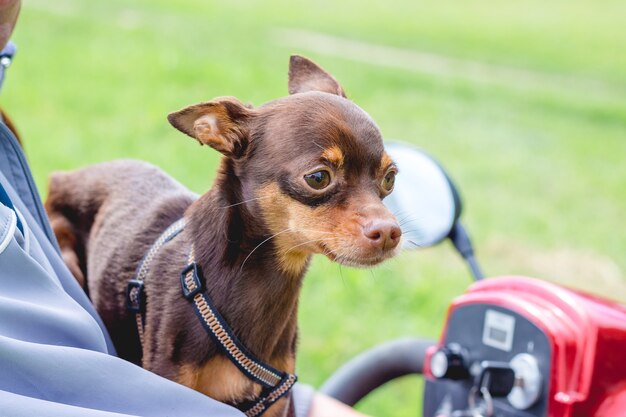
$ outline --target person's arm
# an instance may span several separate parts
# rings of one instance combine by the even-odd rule
[[[309,413],[307,417],[336,417],[340,416],[345,417],[367,417],[367,416],[340,402],[324,394],[319,393],[315,393],[313,399]]]
[[[13,31],[19,12],[21,4],[21,0],[0,0],[0,49],[2,49],[8,42]]]

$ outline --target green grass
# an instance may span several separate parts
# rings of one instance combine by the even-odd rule
[[[44,192],[48,173],[115,158],[140,158],[158,164],[198,193],[209,188],[218,159],[217,153],[197,145],[168,126],[164,115],[185,105],[229,94],[256,105],[285,94],[288,56],[295,52],[310,56],[339,78],[352,99],[376,119],[385,137],[406,139],[428,150],[447,166],[461,189],[466,204],[465,221],[474,235],[480,260],[488,274],[527,274],[579,286],[626,301],[626,240],[623,234],[626,211],[626,36],[626,4],[622,1],[589,2],[577,1],[483,2],[403,1],[368,4],[354,0],[340,2],[246,1],[223,2],[146,0],[128,1],[26,0],[15,37],[20,49],[1,98],[22,132],[37,182]],[[342,268],[317,258],[306,280],[300,308],[301,338],[298,366],[301,381],[318,385],[349,357],[382,341],[406,335],[438,337],[449,300],[463,292],[470,280],[464,266],[447,244],[421,252],[407,253],[372,272]],[[275,28],[296,28],[486,64],[494,69],[493,81],[475,81],[461,73],[432,73],[363,62],[311,52],[306,45],[287,48],[275,35]],[[421,401],[421,381],[409,377],[379,391],[358,408],[377,415],[414,416]],[[498,68],[523,70],[532,80],[520,83],[499,79]]]

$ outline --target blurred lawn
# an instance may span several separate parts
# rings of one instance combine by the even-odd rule
[[[622,1],[587,2],[575,1],[478,2],[402,1],[367,4],[361,1],[319,1],[306,4],[292,1],[226,2],[145,0],[134,1],[25,0],[15,39],[20,49],[2,96],[2,106],[9,110],[21,131],[38,185],[44,193],[48,172],[116,158],[140,158],[157,164],[199,193],[209,188],[219,156],[169,128],[164,115],[185,105],[229,94],[257,105],[285,94],[288,56],[293,52],[308,55],[336,75],[353,99],[378,121],[385,137],[412,141],[438,157],[449,169],[461,189],[466,204],[465,221],[473,233],[483,267],[490,275],[524,274],[568,283],[626,301],[626,239],[623,232],[626,215],[626,47],[626,3]],[[406,335],[438,336],[449,301],[465,289],[471,278],[448,244],[402,257],[372,271],[348,270],[318,258],[307,277],[300,308],[301,338],[298,366],[301,381],[318,385],[349,357],[379,342]],[[320,48],[290,38],[281,28],[297,28],[482,64],[479,82],[460,67],[453,73],[395,67],[395,62],[364,62],[328,55]],[[421,384],[417,377],[391,384],[362,403],[360,410],[378,415],[416,416],[421,399]],[[522,72],[519,82],[501,77],[502,69]]]

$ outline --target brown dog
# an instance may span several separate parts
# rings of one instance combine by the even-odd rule
[[[289,95],[254,109],[230,97],[222,97],[169,114],[171,125],[224,155],[213,187],[199,198],[155,167],[136,161],[117,161],[52,175],[46,206],[65,259],[73,274],[86,289],[108,328],[120,356],[221,401],[236,405],[260,396],[262,386],[246,377],[216,346],[196,316],[192,304],[182,296],[179,279],[193,246],[195,260],[201,269],[207,292],[240,341],[258,358],[279,370],[294,373],[297,325],[297,306],[302,279],[312,254],[320,253],[344,265],[369,266],[377,264],[396,253],[401,233],[395,218],[381,202],[392,190],[396,168],[385,152],[378,128],[365,112],[346,98],[343,90],[332,76],[307,59],[293,55],[289,71]],[[126,310],[127,282],[135,276],[138,263],[165,228],[184,216],[187,224],[183,232],[167,243],[156,253],[144,282],[147,299],[144,340],[142,352],[133,315]],[[284,415],[288,402],[285,396],[269,408],[269,416]]]

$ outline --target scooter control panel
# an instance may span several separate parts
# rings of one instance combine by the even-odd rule
[[[447,328],[440,346],[428,356],[426,367],[429,371],[424,398],[424,417],[457,417],[470,416],[518,417],[545,416],[547,411],[551,353],[548,339],[541,329],[519,314],[500,306],[487,304],[466,304],[458,307],[452,311],[448,319]]]

